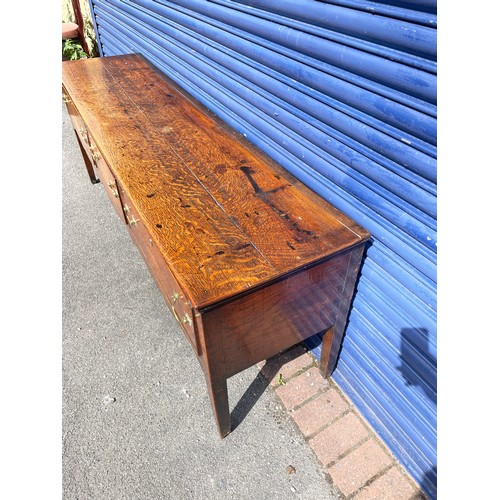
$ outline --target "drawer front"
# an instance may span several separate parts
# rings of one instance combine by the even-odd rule
[[[103,158],[99,150],[89,134],[89,146],[91,157],[96,168],[95,173],[100,180],[116,211],[124,223],[127,223],[120,196],[120,192],[117,181]]]
[[[66,104],[67,109],[72,123],[73,128],[75,132],[79,138],[82,145],[90,160],[92,157],[92,152],[90,148],[90,136],[86,126],[83,120],[77,110],[76,107],[71,99],[63,89],[63,99]]]
[[[135,243],[141,252],[146,263],[158,287],[162,293],[175,318],[186,335],[197,354],[201,356],[201,351],[195,318],[196,312],[172,274],[158,248],[150,236],[146,228],[142,222],[135,208],[125,192],[120,187],[120,193],[123,203],[123,207],[128,224],[129,231]]]

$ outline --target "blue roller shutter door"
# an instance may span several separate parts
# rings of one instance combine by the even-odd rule
[[[102,56],[139,52],[316,192],[367,228],[374,235],[360,277],[338,367],[333,377],[399,459],[430,496],[435,498],[436,476],[436,1],[378,2],[355,0],[284,0],[277,2],[242,0],[92,0],[91,5]],[[319,356],[318,341],[310,343],[314,353]]]

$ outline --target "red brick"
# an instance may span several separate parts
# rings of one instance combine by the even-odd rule
[[[352,494],[365,485],[365,483],[392,463],[391,458],[372,438],[347,455],[327,470],[336,486],[347,496]]]
[[[279,370],[285,380],[285,381],[295,374],[299,371],[303,369],[312,365],[314,361],[310,354],[306,352],[298,357],[289,361],[282,366]]]
[[[368,431],[357,416],[352,412],[350,412],[323,430],[309,441],[310,446],[316,454],[321,463],[325,465],[334,460],[338,459],[340,455],[344,453],[368,436]]]
[[[270,359],[265,364],[265,366],[261,367],[261,373],[270,381],[272,386],[278,386],[278,376],[280,373],[285,381],[299,371],[313,364],[314,361],[312,357],[305,348],[300,345],[281,355]]]
[[[369,485],[364,488],[352,498],[355,500],[378,500],[382,498],[385,500],[415,500],[419,491],[415,486],[400,469],[396,467],[392,467],[379,478]]]
[[[348,405],[335,389],[330,389],[315,399],[307,403],[302,407],[290,413],[304,435],[308,437],[330,421],[337,417],[348,409]]]
[[[297,377],[292,379],[285,385],[278,386],[276,389],[276,393],[281,399],[286,408],[289,410],[295,407],[313,395],[330,387],[328,381],[321,376],[317,367],[313,367]]]

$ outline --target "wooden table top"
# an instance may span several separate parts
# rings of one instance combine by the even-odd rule
[[[64,62],[62,69],[63,87],[77,107],[104,159],[135,206],[140,217],[193,306],[203,308],[273,281],[367,240],[370,233],[314,193],[216,117],[138,54],[125,55]]]

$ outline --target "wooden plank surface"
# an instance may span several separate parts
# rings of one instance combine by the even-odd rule
[[[203,307],[278,278],[299,268],[320,260],[366,240],[369,234],[354,222],[322,200],[269,159],[230,130],[137,54],[63,63],[63,85],[82,115],[109,166],[139,212],[140,217],[178,280],[195,306]]]

